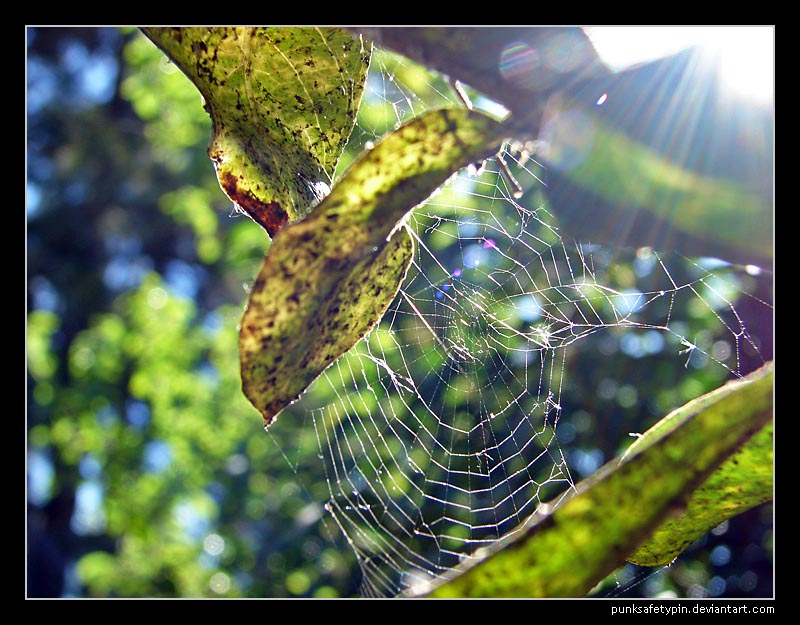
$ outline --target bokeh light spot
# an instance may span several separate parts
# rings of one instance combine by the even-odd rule
[[[218,534],[213,533],[206,536],[203,542],[203,547],[206,553],[213,556],[219,555],[223,552],[225,545],[224,539]]]
[[[723,545],[719,545],[713,549],[710,558],[712,563],[716,566],[723,566],[729,563],[731,558],[731,550],[727,546]]]
[[[160,287],[152,287],[147,294],[147,302],[149,306],[155,310],[163,308],[166,304],[168,297],[167,291]]]
[[[231,585],[229,576],[226,573],[218,572],[211,576],[209,583],[209,587],[215,594],[223,594],[229,590]]]
[[[501,75],[504,79],[514,82],[519,88],[533,90],[537,85],[537,78],[542,65],[540,55],[534,48],[523,42],[511,42],[501,51],[499,65]]]
[[[311,586],[311,581],[307,573],[301,570],[295,570],[287,576],[286,581],[287,588],[292,595],[299,596],[306,594]]]

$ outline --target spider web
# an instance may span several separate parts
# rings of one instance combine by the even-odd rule
[[[638,250],[631,259],[637,286],[621,286],[609,272],[617,259],[598,246],[564,240],[540,196],[539,165],[525,153],[508,149],[501,155],[526,193],[520,196],[499,159],[487,160],[480,171],[464,170],[408,216],[406,224],[415,239],[416,253],[405,283],[380,323],[352,350],[329,368],[291,410],[305,414],[314,430],[327,490],[326,510],[353,549],[362,573],[362,593],[367,596],[393,596],[444,574],[486,544],[517,531],[540,504],[555,501],[577,483],[559,428],[571,364],[593,337],[615,332],[630,359],[655,350],[670,355],[673,369],[709,367],[723,378],[741,375],[741,355],[759,352],[733,302],[744,295],[740,278],[729,269],[680,258],[668,260],[652,250]],[[399,77],[414,69],[402,58],[381,52],[374,56],[358,126],[351,141],[356,153],[394,127],[434,106],[459,106],[460,99],[447,82],[427,73],[421,91],[403,86]],[[684,297],[709,314],[714,326],[690,337],[691,320],[673,317],[675,309],[685,310]]]

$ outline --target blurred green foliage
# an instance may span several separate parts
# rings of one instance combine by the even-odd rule
[[[313,425],[301,409],[288,408],[275,433],[263,434],[260,416],[240,392],[237,330],[247,293],[270,243],[256,223],[233,213],[205,153],[211,129],[196,89],[144,36],[132,29],[28,28],[28,341],[28,596],[213,597],[356,596],[360,575],[351,549],[322,507],[329,495]],[[637,332],[637,357],[609,358],[630,349],[631,335],[617,328],[597,334],[583,349],[569,350],[558,435],[576,477],[619,451],[629,432],[643,431],[667,411],[720,384],[722,371],[698,366],[699,355],[684,368],[659,360],[659,350],[647,351],[648,333]],[[771,509],[763,507],[731,520],[704,538],[670,569],[656,573],[626,566],[596,592],[603,596],[627,585],[642,595],[764,596],[771,593]],[[453,97],[449,85],[394,56],[380,54],[372,69],[390,69],[391,81],[371,73],[358,127],[340,164],[340,172],[367,143],[402,120]],[[606,259],[612,287],[643,289],[648,277],[636,269],[649,260],[639,255]],[[732,338],[715,336],[706,329],[718,325],[718,311],[702,306],[685,311],[685,336],[708,341],[707,352]],[[690,282],[691,265],[669,265],[678,284]],[[323,405],[333,392],[327,384],[313,386],[315,402]],[[369,341],[382,341],[380,329]]]
[[[187,157],[193,152],[195,147],[209,140],[211,129],[211,120],[204,109],[201,95],[191,87],[188,78],[164,54],[154,54],[152,41],[136,34],[125,47],[123,52],[125,64],[131,69],[120,83],[120,93],[131,105],[136,114],[145,121],[144,134],[154,148],[154,157],[174,171],[178,171],[185,166]]]
[[[56,220],[60,203],[42,201],[34,212],[29,205],[29,275],[31,279],[28,326],[29,414],[29,452],[49,459],[56,473],[48,484],[28,487],[33,500],[29,589],[31,595],[144,596],[231,596],[352,595],[352,558],[345,548],[331,548],[327,526],[318,524],[322,504],[305,494],[277,448],[261,429],[260,417],[240,391],[237,328],[246,298],[245,286],[252,280],[269,241],[258,226],[244,218],[233,218],[204,151],[211,125],[194,88],[147,39],[135,32],[107,33],[120,57],[119,91],[111,103],[99,102],[82,115],[99,118],[111,105],[131,111],[108,119],[111,147],[128,156],[110,161],[109,188],[138,185],[147,196],[126,202],[140,220],[132,227],[130,213],[86,215],[85,203],[111,203],[107,195],[85,200],[72,212],[85,215],[82,222]],[[34,28],[32,58],[47,58],[41,50],[53,43],[52,66],[31,77],[34,83],[60,70],[64,47],[92,48],[97,32]],[[103,257],[104,241],[114,237],[131,239],[130,249],[157,249],[139,275],[131,275],[131,266],[109,254],[103,265],[91,267],[92,254]],[[62,145],[58,137],[40,153],[32,149],[31,159],[55,160],[54,152],[90,151],[78,138],[79,117],[61,119],[59,132],[75,132],[75,138]],[[69,278],[60,281],[50,268],[60,264],[96,277],[92,297],[75,302],[77,284]],[[94,243],[44,249],[58,232],[75,228],[102,229]],[[63,525],[57,532],[45,511],[64,492],[72,495]],[[93,162],[77,155],[63,174],[65,179],[85,180]],[[30,118],[34,129],[47,141],[47,117],[61,114],[54,103]],[[144,159],[166,172],[160,184],[133,162]],[[59,585],[44,587],[42,566],[62,568]],[[39,514],[48,537],[61,536],[60,544],[50,545],[38,532]],[[74,320],[70,306],[85,308]],[[31,183],[39,173],[31,166]]]

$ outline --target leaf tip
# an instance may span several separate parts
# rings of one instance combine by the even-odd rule
[[[279,413],[270,413],[266,412],[262,412],[263,422],[263,428],[266,432],[272,424],[276,419]]]
[[[267,431],[274,423],[286,407],[298,399],[299,395],[287,401],[285,398],[280,398],[274,399],[265,405],[262,399],[254,393],[248,392],[251,390],[244,384],[243,389],[245,395],[253,406],[258,409],[262,417],[264,430]]]

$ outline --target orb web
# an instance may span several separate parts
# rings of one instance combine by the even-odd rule
[[[355,554],[362,576],[361,592],[367,596],[395,596],[417,584],[440,577],[488,543],[518,531],[541,504],[554,502],[577,483],[558,427],[564,413],[563,396],[574,358],[583,349],[601,349],[590,338],[610,332],[620,347],[615,356],[633,360],[657,352],[666,354],[675,369],[709,367],[731,378],[740,375],[742,353],[759,353],[734,302],[746,296],[743,279],[733,268],[675,257],[668,260],[649,248],[636,251],[629,260],[627,279],[620,279],[615,256],[601,247],[563,239],[541,196],[541,169],[534,159],[509,147],[500,157],[458,173],[429,200],[409,213],[406,224],[415,240],[415,256],[405,282],[384,317],[364,339],[329,368],[290,411],[305,416],[317,439],[317,461],[324,472],[327,512]],[[423,93],[404,87],[398,76],[418,70],[401,58],[381,51],[373,58],[359,120],[351,142],[356,152],[427,108],[460,105],[460,98],[447,81],[426,73]],[[693,308],[707,312],[714,326],[695,333],[692,319],[676,318],[673,311]],[[514,185],[504,171],[506,164],[513,169]],[[526,191],[520,199],[516,183]],[[287,454],[288,442],[278,443]]]

